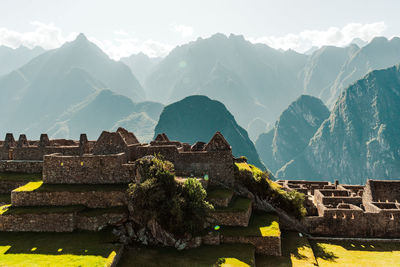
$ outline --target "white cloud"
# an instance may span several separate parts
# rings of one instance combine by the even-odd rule
[[[119,30],[114,32],[114,34],[122,36],[129,36],[129,35],[125,30],[121,29]]]
[[[67,35],[63,34],[61,29],[52,24],[53,23],[47,24],[39,22],[33,22],[30,24],[36,28],[32,31],[28,32],[19,32],[8,29],[4,27],[0,28],[0,45],[8,46],[14,48],[18,47],[22,45],[27,47],[32,48],[36,46],[40,46],[46,49],[51,49],[56,48],[60,46],[67,41],[71,41],[76,37],[78,33],[71,33]]]
[[[193,34],[193,29],[192,27],[180,24],[181,25],[172,24],[171,23],[170,28],[172,31],[180,34],[182,38],[186,38],[192,36]]]
[[[268,36],[256,38],[249,38],[249,41],[256,43],[264,43],[274,48],[291,49],[301,52],[303,52],[314,46],[320,47],[326,45],[340,46],[342,47],[348,45],[356,37],[368,42],[375,37],[382,35],[386,28],[385,22],[378,22],[369,24],[351,23],[341,28],[335,27],[331,27],[324,31],[318,30],[306,30],[296,34],[288,34],[284,36],[276,37],[278,36]]]

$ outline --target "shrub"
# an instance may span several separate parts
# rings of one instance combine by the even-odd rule
[[[153,218],[166,230],[178,236],[184,235],[185,233],[196,234],[202,230],[205,222],[207,213],[213,208],[205,199],[206,193],[200,182],[195,179],[190,178],[186,180],[184,184],[177,183],[174,178],[173,168],[173,164],[157,156],[155,157],[146,157],[138,160],[137,163],[141,178],[141,183],[131,183],[128,191],[132,216],[135,222],[142,226],[146,226],[147,222]]]
[[[304,202],[305,198],[304,194],[294,191],[287,192],[281,189],[281,187],[276,183],[270,180],[269,172],[264,172],[253,165],[249,164],[245,167],[243,163],[235,163],[235,182],[247,188],[252,193],[261,199],[268,200],[273,205],[282,209],[298,218],[300,218],[306,215],[306,210],[304,207]]]

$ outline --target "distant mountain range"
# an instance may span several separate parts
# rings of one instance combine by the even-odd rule
[[[309,142],[305,149],[275,173],[280,178],[312,179],[317,180],[326,179],[330,180],[339,179],[341,183],[363,184],[367,178],[388,179],[400,179],[400,67],[397,65],[387,69],[373,71],[343,91],[337,101],[328,119],[324,121]]]
[[[18,47],[17,49],[13,49],[9,47],[4,46],[0,46],[0,76],[5,75],[21,67],[32,59],[46,51],[40,47],[36,47],[32,49],[22,46]]]
[[[231,145],[233,155],[238,156],[246,156],[249,162],[265,170],[265,166],[261,162],[254,146],[248,136],[247,132],[241,127],[237,123],[232,115],[222,103],[204,96],[199,96],[195,95],[187,97],[182,100],[165,107],[160,116],[159,122],[155,128],[155,136],[160,133],[166,133],[170,140],[177,140],[193,144],[198,141],[206,143],[212,138],[216,131],[220,131]]]

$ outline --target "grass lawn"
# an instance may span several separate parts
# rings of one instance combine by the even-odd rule
[[[279,226],[278,218],[276,215],[267,213],[254,211],[250,219],[248,227],[232,226],[221,226],[221,234],[225,236],[250,236],[257,237],[276,236],[280,236],[281,232]]]
[[[13,191],[25,191],[48,192],[79,192],[100,191],[104,192],[119,191],[125,191],[129,188],[127,184],[44,184],[41,180],[36,182],[30,182],[25,185],[18,188]]]
[[[209,188],[207,191],[207,198],[210,199],[224,199],[231,198],[233,194],[233,190],[228,189],[219,187],[212,187],[214,188]]]
[[[179,251],[173,248],[134,248],[125,251],[118,266],[123,267],[137,266],[150,267],[154,266],[173,267],[184,267],[188,266],[192,267],[215,266],[239,266],[254,266],[254,247],[250,245],[240,244],[224,244],[217,246],[204,246],[194,249]]]
[[[10,193],[6,194],[0,194],[0,203],[8,204],[11,203],[11,197]]]
[[[311,240],[311,244],[318,262],[319,266],[388,266],[400,266],[400,243],[382,242],[340,241],[317,241]]]
[[[259,266],[283,267],[290,266],[296,266],[300,267],[305,266],[316,266],[316,261],[314,257],[313,251],[306,237],[300,237],[297,232],[283,232],[282,237],[282,256],[268,256],[256,255],[256,265]]]
[[[41,173],[35,174],[17,173],[0,173],[0,181],[27,181],[25,182],[34,181],[38,181],[42,179],[42,175]]]
[[[120,246],[113,245],[114,238],[109,231],[104,231],[100,232],[49,233],[10,233],[0,232],[0,266],[80,266],[110,266],[110,265]]]
[[[246,212],[251,204],[251,200],[247,198],[241,197],[237,197],[233,199],[232,200],[228,206],[228,207],[217,208],[214,212]]]

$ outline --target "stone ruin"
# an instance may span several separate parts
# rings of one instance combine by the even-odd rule
[[[277,182],[287,191],[296,190],[306,195],[306,200],[307,216],[301,221],[309,233],[314,235],[323,236],[354,237],[372,237],[391,238],[400,237],[400,181],[392,180],[367,180],[366,186],[356,185],[344,185],[340,184],[336,181],[332,183],[324,181],[309,181],[281,180]]]
[[[140,238],[144,231],[134,233],[130,225],[126,194],[129,182],[141,180],[137,176],[135,165],[136,160],[149,155],[160,155],[174,164],[177,182],[192,177],[199,179],[204,187],[232,188],[234,183],[234,159],[231,147],[220,132],[216,132],[208,143],[199,142],[192,144],[169,140],[166,134],[160,134],[149,144],[139,142],[135,135],[120,127],[116,132],[103,131],[97,141],[89,141],[86,135],[82,134],[79,141],[61,139],[51,140],[43,133],[37,141],[28,140],[26,136],[22,134],[16,142],[12,134],[7,134],[5,141],[0,143],[0,173],[41,173],[42,180],[33,182],[7,181],[0,180],[0,194],[5,193],[11,194],[11,204],[0,206],[0,231],[68,232],[79,230],[97,231],[109,226],[126,229],[122,233],[130,234],[129,238],[121,234],[120,240],[133,239],[132,234]],[[223,199],[209,199],[216,208],[216,212],[210,215],[210,220],[217,225],[248,227],[252,213],[252,200],[234,197],[234,193],[231,188]],[[281,236],[223,236],[213,234],[196,239],[196,244],[249,243],[254,245],[257,253],[272,255],[281,255]],[[246,203],[241,210],[228,209],[241,201]],[[157,226],[151,229],[156,231]],[[176,247],[182,247],[181,243]]]

